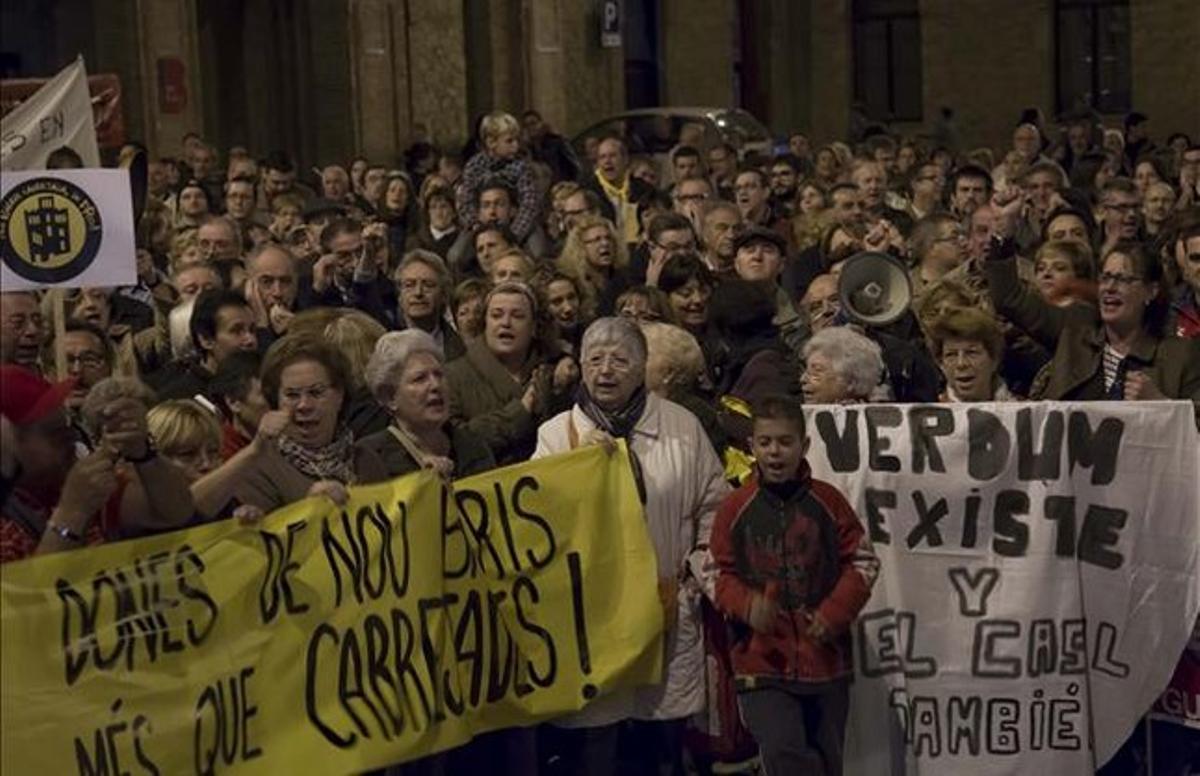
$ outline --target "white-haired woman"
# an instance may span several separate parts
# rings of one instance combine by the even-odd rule
[[[417,328],[386,334],[378,340],[365,370],[366,383],[372,395],[392,416],[387,430],[365,437],[357,445],[371,451],[384,463],[389,477],[396,477],[424,468],[433,468],[448,476],[459,477],[481,472],[495,467],[495,460],[487,443],[462,425],[450,426],[449,391],[444,370],[445,362],[442,349],[430,334]]]
[[[645,504],[645,519],[658,559],[660,593],[666,626],[667,660],[661,684],[620,691],[598,699],[580,713],[556,720],[555,724],[566,729],[563,751],[569,773],[616,774],[619,722],[633,720],[624,733],[637,739],[632,748],[648,772],[680,772],[681,736],[685,718],[702,710],[705,701],[703,644],[697,608],[702,587],[709,588],[712,580],[700,580],[715,509],[728,490],[720,463],[698,420],[684,408],[645,389],[647,343],[636,322],[609,316],[595,321],[585,332],[581,345],[582,382],[573,407],[541,425],[534,458],[560,453],[586,443],[611,446],[614,438],[625,439],[635,460]]]
[[[869,338],[847,327],[828,327],[815,334],[803,347],[805,370],[800,380],[805,404],[838,404],[867,402],[886,398],[880,384],[884,373],[884,364],[880,346]]]

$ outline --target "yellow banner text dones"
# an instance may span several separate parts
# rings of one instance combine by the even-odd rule
[[[0,696],[3,714],[1,762],[5,773],[125,773],[136,774],[347,773],[407,760],[455,746],[486,730],[523,725],[580,709],[591,699],[619,687],[656,681],[662,668],[661,614],[655,589],[656,566],[624,449],[611,457],[591,448],[462,480],[449,489],[430,473],[352,489],[346,508],[313,498],[274,513],[253,529],[227,521],[172,534],[13,563],[0,568]]]

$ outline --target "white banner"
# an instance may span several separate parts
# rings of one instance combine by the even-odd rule
[[[856,677],[848,736],[848,774],[1088,774],[1111,758],[1170,681],[1200,608],[1200,446],[1190,402],[1120,403],[815,407],[808,413],[814,476],[837,485],[856,508],[882,562],[882,574],[855,628]]]
[[[100,160],[85,67],[82,56],[0,120],[0,170],[44,170],[48,154],[62,146],[69,146],[81,156],[85,167],[100,167]]]
[[[123,169],[88,169],[6,173],[0,177],[0,287],[5,291],[45,288],[111,287],[136,283],[135,233],[128,171]]]

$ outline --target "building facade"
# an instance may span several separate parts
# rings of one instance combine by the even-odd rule
[[[798,128],[818,142],[845,137],[854,105],[872,120],[886,120],[903,132],[920,133],[949,105],[966,146],[1004,146],[1021,109],[1037,106],[1048,118],[1085,103],[1096,107],[1114,124],[1131,108],[1149,114],[1155,135],[1177,130],[1200,136],[1200,11],[1193,0],[222,0],[6,0],[1,9],[0,69],[6,77],[48,76],[83,52],[90,73],[112,72],[120,76],[126,133],[162,155],[176,152],[185,133],[197,130],[222,149],[241,144],[256,153],[284,147],[309,166],[360,155],[393,160],[415,139],[452,145],[463,141],[474,118],[488,110],[537,108],[552,125],[568,135],[622,109],[652,105],[741,105],[781,135]]]

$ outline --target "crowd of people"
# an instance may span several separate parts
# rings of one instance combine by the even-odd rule
[[[664,148],[645,148],[629,134],[591,138],[580,155],[533,110],[485,115],[461,153],[418,142],[399,161],[355,158],[300,174],[288,153],[229,148],[223,157],[198,134],[185,137],[179,155],[150,160],[147,204],[138,221],[137,284],[129,287],[0,293],[0,346],[4,467],[0,563],[231,517],[249,521],[310,495],[345,502],[346,488],[432,467],[451,479],[589,444],[628,441],[657,557],[669,652],[662,684],[602,698],[550,730],[513,729],[487,735],[458,750],[404,766],[404,773],[474,772],[549,773],[680,773],[684,759],[703,769],[728,751],[686,735],[683,722],[704,709],[705,621],[710,607],[736,622],[731,673],[769,674],[813,691],[758,694],[743,710],[770,772],[840,773],[850,623],[868,597],[878,567],[852,510],[804,466],[803,403],[1200,399],[1200,145],[1179,133],[1158,144],[1139,113],[1114,129],[1085,113],[1051,124],[1032,110],[1016,118],[1010,149],[971,149],[868,125],[850,139],[816,147],[797,131],[771,156],[752,155],[685,122]],[[737,533],[770,523],[770,509],[835,532],[819,581],[799,592],[744,567]],[[896,321],[871,326],[844,305],[840,269],[863,252],[885,254],[908,270],[913,301]],[[791,665],[763,663],[763,642],[783,617],[806,659]],[[788,720],[818,719],[807,738],[791,735]],[[50,166],[78,166],[71,149],[61,149]]]

